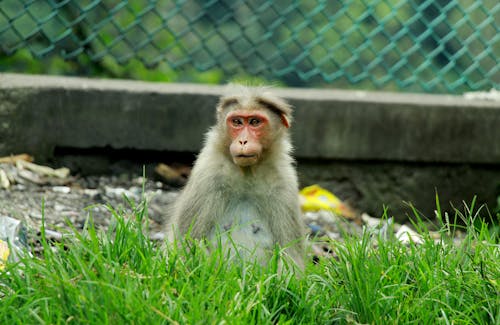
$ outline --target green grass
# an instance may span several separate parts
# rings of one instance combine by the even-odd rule
[[[160,249],[144,235],[145,210],[141,204],[131,218],[124,218],[121,212],[109,208],[116,225],[107,233],[100,234],[89,222],[86,233],[76,231],[61,243],[53,245],[43,238],[44,253],[38,257],[25,258],[17,264],[10,264],[0,275],[0,324],[207,324],[222,323],[233,324],[300,323],[319,324],[342,323],[384,324],[500,324],[500,254],[497,235],[484,224],[477,221],[483,212],[470,209],[458,213],[467,221],[467,237],[459,244],[453,244],[453,228],[442,226],[443,240],[438,243],[426,235],[425,228],[421,230],[425,240],[422,245],[405,245],[393,240],[379,242],[374,246],[369,234],[359,238],[351,237],[332,246],[338,258],[324,259],[317,264],[309,264],[303,275],[298,276],[286,271],[278,272],[279,251],[266,267],[251,264],[227,264],[219,251],[208,257],[202,247],[195,245],[189,250],[182,248],[169,248],[166,252]]]

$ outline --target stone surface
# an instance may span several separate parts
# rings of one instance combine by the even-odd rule
[[[339,93],[332,91],[319,91],[316,96],[307,96],[307,90],[304,90],[304,98],[297,98],[301,93],[294,93],[293,97],[287,96],[297,108],[295,116],[299,122],[294,131],[294,141],[297,145],[297,153],[299,157],[365,160],[388,160],[418,162],[455,162],[496,163],[500,162],[500,128],[500,102],[474,101],[467,101],[460,97],[428,95],[366,93],[358,98],[357,92]]]

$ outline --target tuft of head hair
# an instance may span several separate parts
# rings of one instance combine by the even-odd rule
[[[269,91],[270,87],[261,86],[259,87],[250,87],[237,84],[229,84],[226,88],[225,94],[221,97],[217,106],[217,114],[219,121],[228,109],[235,106],[248,109],[259,109],[263,107],[278,115],[287,129],[291,125],[292,117],[292,109],[291,105],[281,98],[273,94]]]

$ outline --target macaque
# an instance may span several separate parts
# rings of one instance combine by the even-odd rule
[[[172,216],[167,231],[169,239],[187,234],[196,239],[203,239],[214,245],[220,245],[231,250],[231,256],[239,256],[245,259],[253,257],[263,264],[269,260],[270,252],[277,246],[284,249],[284,253],[294,261],[299,267],[303,267],[304,243],[304,235],[298,198],[298,182],[293,160],[290,154],[292,148],[289,131],[292,120],[292,107],[283,100],[270,94],[263,89],[241,87],[234,95],[223,96],[218,103],[216,112],[217,122],[206,134],[206,141],[195,163],[189,179],[173,206]]]

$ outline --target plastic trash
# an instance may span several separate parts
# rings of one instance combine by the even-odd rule
[[[325,210],[330,211],[338,215],[343,216],[349,218],[355,218],[355,212],[351,208],[332,193],[318,185],[312,185],[302,189],[299,193],[301,197],[301,202],[302,210],[306,212],[313,212],[321,210]]]
[[[0,271],[4,269],[7,263],[8,258],[10,254],[10,250],[8,245],[5,241],[1,240],[0,241]]]
[[[19,260],[20,254],[27,249],[26,231],[22,224],[19,220],[12,218],[4,216],[0,216],[0,270],[4,269],[8,262],[15,262]]]

